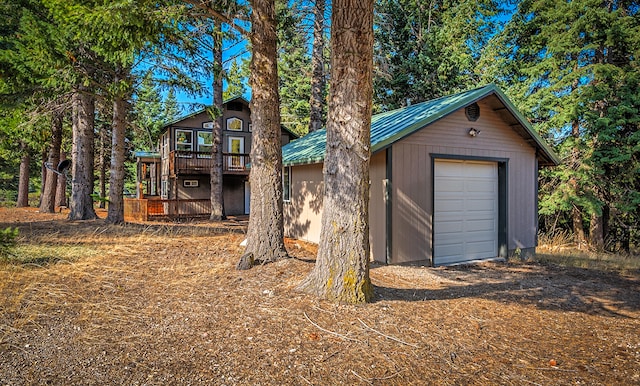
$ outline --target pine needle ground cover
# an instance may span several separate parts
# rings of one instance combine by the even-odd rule
[[[315,246],[287,239],[287,247],[294,258],[240,272],[233,269],[241,252],[242,231],[227,224],[129,224],[125,226],[108,226],[101,220],[68,223],[64,214],[40,214],[32,210],[0,208],[0,228],[17,227],[21,230],[15,252],[23,259],[0,262],[0,384],[71,384],[93,385],[116,384],[316,385],[533,384],[640,384],[640,273],[636,270],[607,270],[561,267],[547,263],[497,263],[436,269],[418,266],[373,266],[371,272],[376,302],[361,307],[330,304],[296,291],[296,286],[312,268]]]

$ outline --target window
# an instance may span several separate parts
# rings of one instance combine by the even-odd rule
[[[199,181],[197,180],[184,180],[183,182],[183,186],[186,187],[198,187],[199,185]]]
[[[161,181],[161,198],[164,199],[168,199],[168,180],[163,178]]]
[[[198,158],[211,158],[212,145],[213,141],[213,136],[212,132],[204,131],[197,131],[197,146]],[[207,154],[200,154],[205,153]]]
[[[193,151],[192,131],[188,130],[176,130],[176,142],[175,149],[179,151]]]
[[[289,167],[284,167],[282,176],[283,182],[283,199],[286,203],[290,201],[291,191],[291,168]]]
[[[227,126],[227,130],[234,131],[242,131],[243,129],[243,121],[238,118],[234,117],[232,118],[228,118],[226,122]]]
[[[161,153],[162,159],[166,159],[169,157],[170,147],[170,138],[169,131],[162,136],[162,146]]]

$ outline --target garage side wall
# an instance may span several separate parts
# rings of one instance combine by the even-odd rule
[[[323,192],[323,183],[322,164],[295,166],[291,168],[291,198],[289,202],[285,202],[283,207],[285,236],[318,243],[320,238]],[[370,203],[369,207],[370,229],[370,239],[372,258],[378,261],[385,261],[386,238],[385,233],[385,209],[383,201],[383,180],[386,175],[386,157],[384,151],[372,156],[370,167]]]
[[[418,131],[392,145],[392,213],[393,232],[392,237],[392,263],[401,263],[413,261],[430,260],[432,255],[432,229],[433,197],[432,154],[436,154],[473,159],[507,159],[507,243],[509,250],[532,248],[536,247],[536,166],[535,149],[528,144],[505,123],[487,104],[480,101],[480,118],[474,122],[469,121],[462,109],[425,128]],[[469,135],[470,127],[481,131],[475,138]]]

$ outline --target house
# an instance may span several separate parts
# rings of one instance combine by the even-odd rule
[[[558,165],[560,160],[496,85],[486,86],[372,116],[371,127],[370,202],[370,238],[372,259],[385,263],[427,262],[433,266],[460,263],[506,256],[518,252],[524,254],[534,253],[537,242],[537,184],[539,167]],[[285,202],[285,232],[288,236],[318,243],[320,236],[323,183],[322,165],[325,151],[326,131],[321,129],[283,147]]]
[[[136,152],[138,172],[137,185],[137,198],[133,200],[125,200],[125,217],[142,220],[146,220],[152,217],[189,217],[210,215],[210,171],[212,163],[211,153],[213,140],[213,121],[208,112],[204,109],[166,124],[162,131],[157,152]],[[241,215],[249,213],[250,192],[248,178],[249,174],[250,152],[252,141],[252,129],[249,102],[240,96],[223,102],[223,134],[222,138],[223,166],[223,194],[225,215]],[[282,143],[286,144],[298,136],[282,127]]]

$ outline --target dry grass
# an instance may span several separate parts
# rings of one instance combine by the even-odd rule
[[[638,273],[640,270],[640,254],[635,253],[629,254],[620,254],[604,252],[598,252],[576,248],[572,235],[565,231],[540,236],[540,244],[535,261],[546,264],[553,264],[564,267],[568,267],[588,269],[602,271],[611,271],[625,273]]]
[[[68,223],[61,215],[45,215],[26,210],[0,208],[0,226],[19,226],[21,255],[46,256],[42,264],[16,261],[0,263],[0,384],[140,384],[301,385],[370,384],[374,385],[471,384],[640,384],[640,285],[638,272],[609,272],[532,263],[512,264],[494,263],[467,267],[445,268],[374,266],[371,271],[377,301],[363,306],[334,305],[295,291],[296,286],[313,265],[314,246],[289,240],[291,259],[241,272],[234,269],[243,236],[231,225],[215,224],[106,226],[102,221]]]

